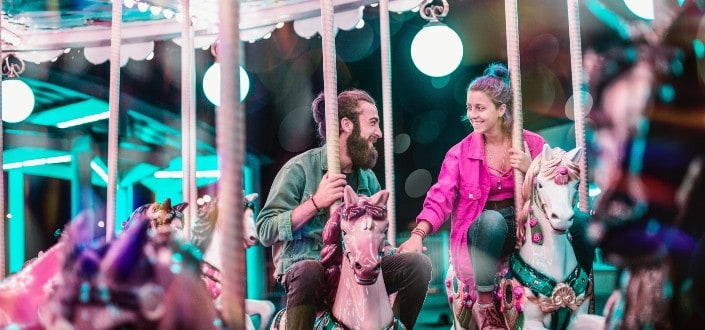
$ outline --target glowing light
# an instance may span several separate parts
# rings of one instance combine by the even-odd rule
[[[146,12],[149,8],[150,7],[148,3],[144,2],[140,2],[136,4],[138,5],[137,6],[138,10],[142,12]]]
[[[420,71],[429,76],[434,77],[440,77],[448,75],[458,67],[461,61],[463,54],[463,47],[462,42],[457,33],[444,24],[440,23],[428,23],[414,38],[411,45],[411,55],[414,63]]]
[[[220,107],[220,82],[221,78],[220,73],[220,64],[216,62],[205,72],[203,79],[203,90],[208,100],[213,104]],[[249,90],[249,78],[246,71],[240,66],[240,101],[242,102],[245,98]]]
[[[55,125],[59,128],[66,128],[92,122],[109,118],[109,111],[99,113],[78,118],[58,123]]]
[[[625,4],[631,12],[640,17],[644,19],[650,20],[654,20],[654,5],[653,0],[624,0]]]
[[[42,158],[35,159],[22,161],[3,164],[2,168],[5,170],[17,169],[19,168],[37,166],[51,164],[65,163],[71,161],[71,155],[61,155],[63,156],[58,156]]]
[[[361,29],[365,26],[365,22],[364,19],[360,19],[356,25],[355,26],[356,29]]]
[[[33,110],[35,103],[35,97],[33,92],[29,86],[19,79],[8,79],[2,81],[2,120],[6,122],[13,123],[21,122],[29,117]]]
[[[705,56],[705,44],[699,39],[695,39],[693,42],[693,48],[697,59],[703,59]]]
[[[160,179],[179,179],[183,178],[183,171],[157,171],[154,173],[154,177]],[[196,178],[220,178],[220,170],[205,170],[203,171],[196,171]]]
[[[108,180],[108,175],[101,165],[99,165],[94,159],[92,162],[91,160],[90,166],[100,178],[104,180],[107,184]]]

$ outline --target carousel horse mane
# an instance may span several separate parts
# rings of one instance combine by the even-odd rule
[[[200,257],[193,247],[173,239],[154,239],[155,233],[148,229],[153,224],[144,212],[140,218],[135,214],[126,230],[110,243],[95,244],[91,242],[90,229],[93,224],[88,217],[79,217],[68,225],[61,238],[63,266],[60,277],[44,305],[40,306],[39,317],[42,325],[46,328],[86,329],[147,328],[159,329],[182,328],[214,329],[218,323],[215,310],[208,295],[200,281],[199,263]]]

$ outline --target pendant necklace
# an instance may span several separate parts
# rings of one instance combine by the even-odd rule
[[[500,190],[502,189],[502,185],[501,181],[504,175],[505,164],[507,152],[507,149],[503,142],[502,144],[504,151],[502,157],[502,161],[501,166],[499,170],[490,166],[490,163],[494,163],[494,158],[487,148],[487,142],[485,139],[485,147],[487,156],[489,161],[487,166],[490,170],[494,171],[497,175],[497,189]]]

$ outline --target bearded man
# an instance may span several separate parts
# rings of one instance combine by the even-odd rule
[[[358,194],[370,196],[382,189],[372,169],[376,163],[378,153],[373,144],[383,136],[379,124],[379,116],[375,101],[369,94],[361,90],[349,90],[338,94],[339,140],[340,174],[327,173],[327,158],[325,145],[307,151],[292,158],[280,170],[274,180],[267,199],[256,221],[259,237],[263,245],[272,247],[275,270],[273,275],[286,291],[287,329],[313,329],[317,312],[323,309],[324,268],[319,261],[323,246],[322,231],[329,216],[329,208],[337,201],[342,199],[344,187],[349,184]],[[391,253],[382,259],[381,266],[385,285],[389,293],[398,292],[392,311],[408,330],[413,328],[426,296],[431,275],[431,261],[425,254],[408,252],[396,254]],[[312,103],[312,110],[320,138],[324,143],[326,138],[324,96],[322,92]]]

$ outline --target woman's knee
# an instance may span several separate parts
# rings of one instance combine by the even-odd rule
[[[487,210],[482,212],[476,221],[475,225],[479,234],[486,237],[489,235],[493,237],[504,237],[508,230],[507,223],[502,214],[496,211],[492,210]]]

